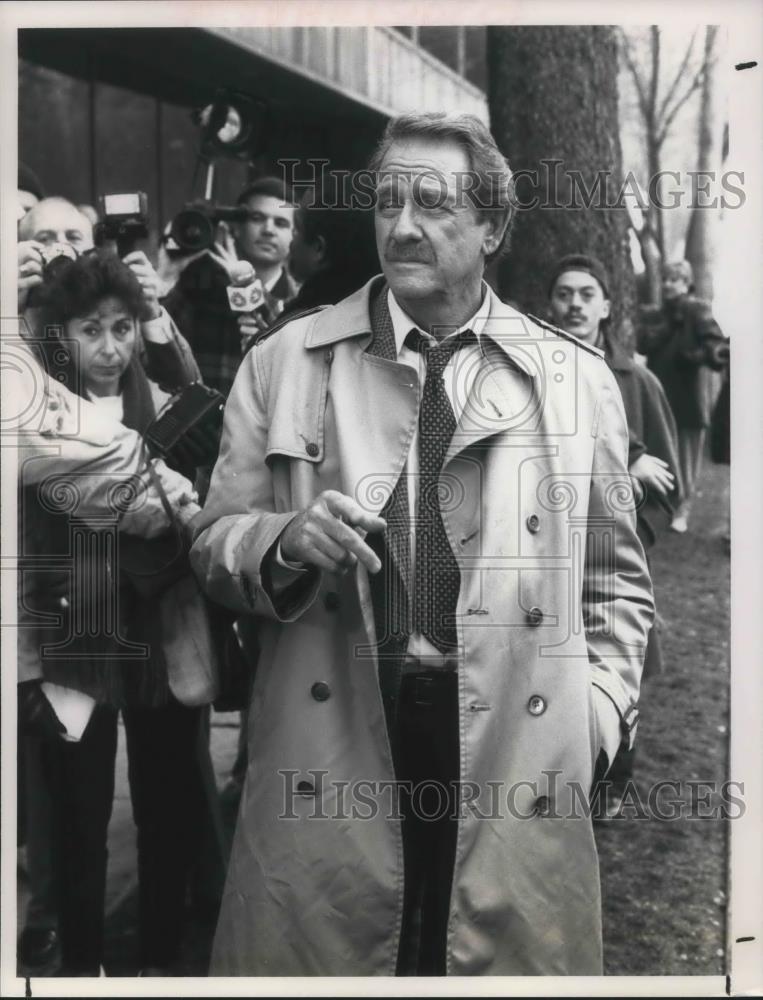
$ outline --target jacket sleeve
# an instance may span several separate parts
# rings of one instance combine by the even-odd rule
[[[725,339],[717,322],[713,316],[710,304],[706,301],[699,299],[690,299],[686,306],[689,311],[689,321],[693,334],[690,342],[681,350],[681,358],[692,365],[709,365],[715,367],[715,359],[719,350],[725,343]]]
[[[673,414],[661,383],[647,368],[638,368],[639,388],[642,395],[642,405],[644,416],[644,432],[646,443],[646,451],[667,462],[676,484],[669,497],[675,507],[681,502],[684,494],[678,450],[678,434]]]
[[[654,616],[651,582],[643,549],[636,533],[636,511],[631,481],[627,471],[628,435],[622,402],[613,374],[602,364],[602,382],[598,391],[598,408],[595,420],[595,438],[583,580],[583,617],[593,684],[610,698],[619,715],[622,734],[630,746],[634,737],[641,674],[648,635]]]
[[[15,356],[6,360],[13,371],[3,394],[3,415],[6,428],[16,434],[19,479],[22,486],[35,485],[49,492],[50,502],[72,504],[72,511],[85,520],[100,516],[114,504],[134,497],[134,503],[120,518],[120,530],[150,537],[167,529],[169,523],[156,491],[148,488],[143,473],[147,464],[141,437],[137,432],[106,416],[90,402],[75,394],[46,373],[29,350],[19,347]],[[168,472],[169,478],[164,487],[169,488],[182,477]]]
[[[293,585],[284,589],[274,588],[271,573],[280,535],[299,511],[276,512],[271,474],[266,462],[267,442],[267,406],[264,386],[267,382],[259,368],[263,348],[256,347],[243,359],[227,402],[219,456],[213,474],[205,506],[194,522],[195,540],[191,552],[191,563],[202,586],[212,599],[234,610],[282,622],[295,621],[313,603],[320,585],[320,573],[313,569],[299,576]]]
[[[628,433],[628,467],[634,464],[641,456],[647,452],[647,447],[643,440],[641,440],[633,429],[629,428]]]
[[[157,319],[142,323],[144,352],[142,360],[148,378],[171,391],[176,390],[195,381],[201,381],[201,374],[192,350],[166,309],[162,308],[161,314]]]
[[[652,305],[643,305],[639,307],[636,319],[636,344],[638,352],[648,357],[659,347],[665,336],[664,318],[660,307]]]

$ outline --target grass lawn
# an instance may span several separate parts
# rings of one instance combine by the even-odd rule
[[[650,787],[660,780],[680,781],[683,801],[702,813],[707,808],[698,801],[704,793],[687,787],[686,782],[722,782],[727,778],[728,756],[729,654],[729,560],[718,534],[724,522],[728,498],[728,468],[706,463],[688,534],[664,533],[650,553],[657,606],[666,623],[663,633],[664,673],[645,682],[642,692],[634,779],[641,799],[645,801]],[[605,971],[613,975],[725,975],[725,940],[727,823],[719,819],[684,818],[672,821],[633,818],[636,808],[626,808],[622,817],[595,826],[601,861],[604,923]],[[664,792],[661,799],[665,804],[672,794]]]

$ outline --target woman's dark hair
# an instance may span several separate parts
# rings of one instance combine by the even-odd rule
[[[141,286],[131,269],[112,253],[94,249],[72,261],[60,261],[45,281],[41,296],[44,328],[63,326],[71,319],[85,315],[103,299],[113,297],[120,301],[130,315],[137,319],[141,317],[145,304]]]
[[[117,298],[134,319],[140,319],[145,307],[145,302],[141,286],[131,269],[112,253],[101,250],[91,250],[74,260],[58,259],[41,287],[41,329],[43,338],[39,345],[44,357],[45,366],[50,376],[62,382],[78,395],[86,396],[84,379],[76,364],[66,341],[60,341],[61,329],[71,319],[84,316],[104,298]]]
[[[381,270],[376,249],[373,211],[342,206],[327,208],[323,199],[321,190],[304,197],[297,210],[300,225],[306,242],[313,243],[321,236],[325,242],[328,267],[331,271],[346,274],[350,285],[357,289]]]

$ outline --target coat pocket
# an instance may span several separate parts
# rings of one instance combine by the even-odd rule
[[[275,404],[269,418],[266,452],[266,460],[269,464],[275,456],[280,455],[316,463],[323,461],[325,445],[325,426],[330,364],[326,363],[322,351],[305,352],[310,360],[309,369],[305,377],[294,383],[288,388],[282,386],[275,396]]]

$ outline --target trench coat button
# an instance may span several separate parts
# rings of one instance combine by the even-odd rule
[[[331,692],[328,684],[324,682],[315,682],[311,688],[311,696],[317,701],[321,702],[329,699]]]
[[[318,456],[320,450],[318,445],[314,442],[311,442],[306,445],[306,452],[310,457],[314,457]]]
[[[550,812],[550,800],[548,796],[539,796],[535,803],[534,810],[535,815],[540,816],[547,816]]]
[[[547,705],[545,700],[540,695],[532,695],[529,700],[527,706],[529,713],[534,716],[539,716],[545,712]]]
[[[325,363],[330,365],[333,361],[334,355],[333,349],[328,349],[326,352],[324,357]]]
[[[296,788],[297,794],[305,796],[311,796],[316,794],[315,787],[311,781],[302,780],[297,783]]]
[[[324,605],[328,611],[335,611],[339,609],[341,602],[339,594],[333,591],[328,591],[324,597]]]
[[[62,596],[59,600],[59,604],[62,609],[67,609],[69,606],[69,601],[66,596]]]
[[[541,624],[543,617],[543,613],[541,609],[537,607],[532,607],[526,614],[526,620],[529,625],[533,626],[537,626]]]
[[[540,519],[536,514],[532,514],[527,517],[526,522],[526,527],[530,533],[537,533],[540,529]]]

